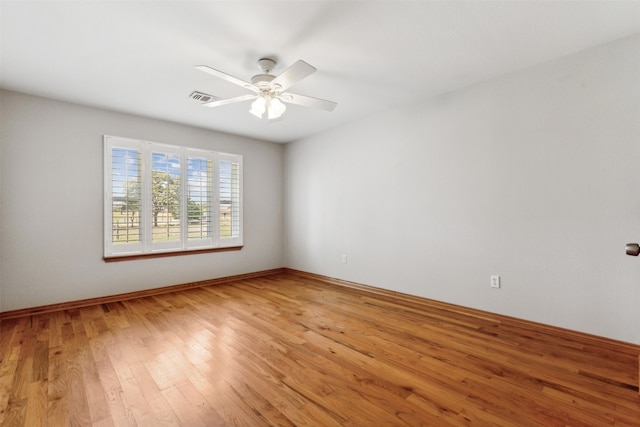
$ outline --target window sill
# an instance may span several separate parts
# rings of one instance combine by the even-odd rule
[[[117,256],[112,256],[104,257],[103,260],[108,263],[152,258],[158,258],[178,256],[199,254],[217,252],[235,251],[240,250],[244,247],[242,246],[235,246],[231,247],[212,248],[191,250],[176,251],[158,252],[139,254]]]

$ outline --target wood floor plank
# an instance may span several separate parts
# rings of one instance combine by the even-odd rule
[[[197,373],[189,379],[205,398],[209,404],[224,421],[223,425],[236,426],[260,426],[268,424],[261,414],[255,409],[244,403],[241,397],[234,393],[232,386],[225,380],[216,379],[215,371],[207,366],[201,366],[198,373]]]
[[[640,426],[640,395],[638,390],[640,347],[427,300],[288,272],[256,277],[162,294],[4,320],[0,326],[0,424],[12,427],[67,426],[343,426],[520,426],[609,425]]]
[[[201,418],[192,410],[191,405],[180,391],[174,386],[169,386],[160,392],[178,420],[180,425],[185,426],[202,427],[206,427],[206,421]]]
[[[47,419],[47,408],[48,404],[47,393],[48,385],[46,380],[39,380],[30,383],[29,388],[29,392],[25,414],[25,419],[24,424],[28,426],[39,426],[48,424]]]
[[[99,387],[101,388],[104,403],[110,418],[115,426],[135,425],[129,417],[130,410],[127,409],[124,402],[122,384],[119,380],[109,358],[105,343],[105,341],[114,342],[110,339],[106,340],[95,339],[90,342],[90,354],[93,359]],[[144,411],[144,407],[139,409]],[[100,391],[95,390],[96,393]]]
[[[131,366],[132,377],[121,383],[125,395],[125,401],[134,406],[142,397],[148,406],[153,416],[153,420],[152,424],[146,424],[142,422],[149,417],[145,411],[139,407],[135,407],[143,413],[144,418],[140,419],[136,419],[138,425],[177,426],[181,425],[170,407],[168,402],[157,387],[153,379],[142,362],[137,362]]]
[[[69,414],[67,400],[67,383],[65,354],[64,353],[65,349],[61,346],[57,346],[49,349],[48,368],[47,410],[47,418],[50,426],[65,426],[69,425]]]
[[[66,399],[69,415],[69,424],[74,425],[92,425],[91,410],[87,396],[87,392],[85,387],[83,371],[82,372],[83,365],[77,359],[82,350],[69,353],[72,357],[65,359],[66,381]]]

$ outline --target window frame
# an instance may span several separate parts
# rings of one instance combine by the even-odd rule
[[[104,149],[104,247],[103,257],[106,262],[141,258],[169,256],[242,249],[243,243],[243,155],[220,152],[108,135],[104,135],[103,145]],[[138,207],[140,243],[114,243],[113,215],[114,211],[114,189],[113,148],[138,150],[138,165],[141,195]],[[179,218],[180,235],[178,240],[169,240],[162,242],[155,242],[153,237],[152,194],[154,153],[178,154],[180,183],[179,198]],[[191,159],[207,160],[210,164],[207,180],[208,213],[210,212],[209,235],[202,239],[189,238],[189,168]],[[231,161],[238,171],[236,179],[233,183],[238,193],[232,204],[232,211],[236,220],[232,235],[225,238],[221,232],[221,185],[220,164],[224,161]]]

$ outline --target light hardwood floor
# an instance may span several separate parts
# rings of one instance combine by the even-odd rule
[[[0,423],[5,426],[215,426],[232,425],[385,426],[404,425],[589,426],[622,425],[640,426],[640,396],[638,392],[638,347],[411,297],[342,286],[289,272],[159,295],[4,320],[0,329]]]

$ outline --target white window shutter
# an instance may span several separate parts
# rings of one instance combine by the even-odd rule
[[[242,246],[242,155],[221,153],[111,136],[105,136],[105,178],[105,257],[163,252],[185,251],[199,249]]]

